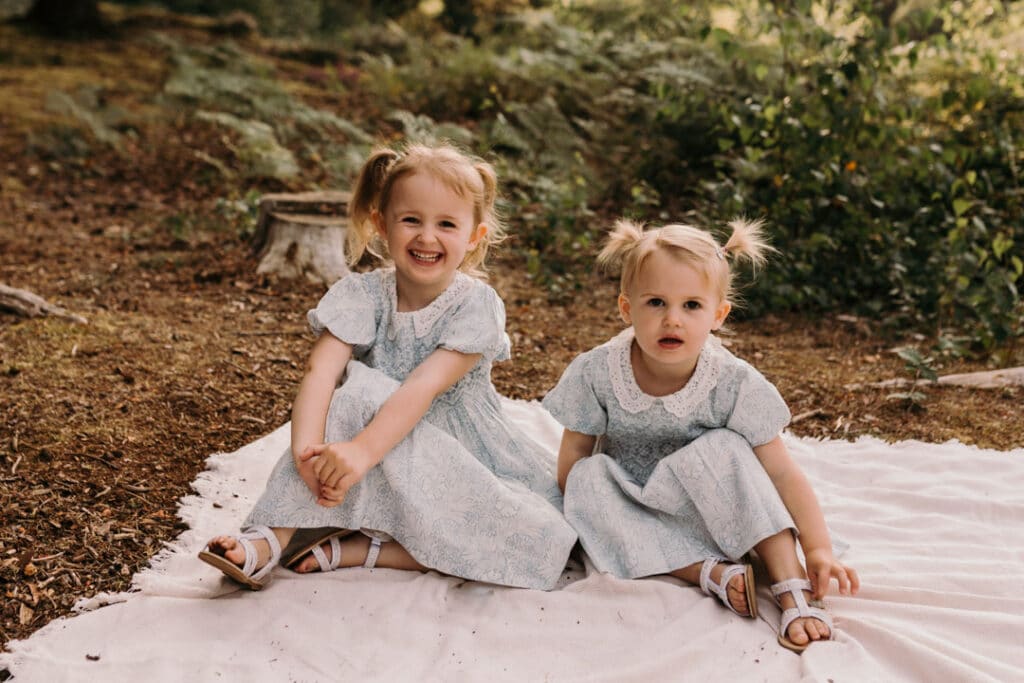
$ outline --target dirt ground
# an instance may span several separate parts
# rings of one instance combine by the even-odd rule
[[[214,189],[193,182],[203,169],[202,161],[158,140],[182,141],[216,156],[219,142],[208,130],[173,122],[131,142],[125,155],[94,156],[74,166],[28,153],[22,124],[0,110],[0,283],[31,291],[88,319],[84,324],[56,317],[26,318],[0,309],[0,592],[0,643],[25,637],[56,617],[67,615],[77,600],[100,592],[127,590],[131,576],[183,528],[175,509],[211,453],[234,451],[286,422],[311,338],[303,316],[324,292],[323,286],[256,275],[256,259],[247,240],[218,223]],[[801,436],[848,439],[869,435],[885,440],[958,441],[1003,451],[1023,447],[1021,389],[981,390],[929,385],[914,403],[891,395],[899,390],[871,385],[881,380],[910,377],[893,348],[911,343],[926,353],[935,340],[883,338],[871,320],[833,314],[814,318],[782,316],[734,324],[726,343],[775,382],[795,415],[790,431]],[[553,302],[525,274],[510,245],[492,263],[492,281],[506,302],[515,360],[498,366],[493,377],[500,392],[515,398],[540,399],[573,356],[610,337],[622,327],[614,312],[615,282],[594,274],[568,303]],[[942,374],[987,369],[984,362],[937,357],[933,365]],[[183,226],[181,216],[210,218]]]

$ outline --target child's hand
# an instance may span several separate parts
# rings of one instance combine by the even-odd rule
[[[299,458],[311,462],[319,485],[320,494],[318,502],[323,505],[331,506],[340,503],[349,489],[361,480],[372,466],[376,464],[371,454],[362,447],[350,442],[335,442],[328,444],[311,445]],[[324,489],[332,489],[332,498],[324,497]]]
[[[816,549],[806,553],[806,568],[809,579],[812,585],[814,599],[823,599],[829,591],[831,579],[836,578],[839,584],[839,593],[845,595],[855,595],[859,589],[859,578],[855,570],[837,561],[833,555],[830,548]]]
[[[341,504],[345,497],[345,493],[338,488],[322,487],[320,496],[318,500],[319,505],[330,508]]]
[[[314,469],[315,460],[311,460],[316,454],[311,447],[307,447],[299,454],[295,458],[295,464],[301,478],[316,498],[321,498],[321,487]]]

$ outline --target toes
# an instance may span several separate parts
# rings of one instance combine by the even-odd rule
[[[825,640],[829,638],[829,630],[826,624],[816,619],[809,619],[807,620],[806,628],[812,640]]]
[[[217,536],[210,540],[207,545],[209,550],[217,554],[224,555],[235,547],[237,543],[234,537],[228,536]]]
[[[790,626],[787,632],[789,639],[794,643],[801,645],[807,644],[810,640],[809,635],[805,629],[804,622],[806,620],[795,620]]]
[[[316,566],[315,558],[311,554],[308,554],[295,566],[294,571],[302,574],[311,572]]]
[[[749,614],[749,608],[747,604],[744,577],[738,575],[727,585],[728,596],[730,604],[740,613],[745,615]]]
[[[795,643],[801,645],[820,640],[828,640],[830,636],[830,632],[826,624],[818,619],[809,618],[795,620],[790,626],[787,633],[790,640]]]
[[[310,573],[320,571],[320,565],[311,550],[303,558],[298,565],[295,566],[294,571],[298,573]],[[324,543],[320,548],[329,562],[332,560],[332,551],[329,543]]]

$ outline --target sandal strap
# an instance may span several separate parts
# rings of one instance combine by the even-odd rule
[[[367,556],[363,564],[363,568],[374,568],[380,552],[382,539],[376,536],[370,536],[371,540]]]
[[[783,634],[787,633],[789,625],[797,618],[814,618],[826,624],[831,632],[833,628],[833,622],[830,614],[822,607],[822,603],[816,600],[808,601],[804,593],[812,590],[810,581],[806,579],[792,578],[772,585],[770,591],[776,599],[783,593],[790,593],[793,597],[796,606],[784,610],[781,614],[779,632]]]
[[[328,540],[331,556],[329,561],[320,544],[312,547],[311,553],[317,561],[320,572],[326,572],[335,570],[340,566],[341,558],[341,544],[338,536],[331,536]]]
[[[276,536],[269,527],[261,525],[249,528],[236,538],[242,546],[245,553],[245,560],[241,570],[245,576],[249,577],[256,581],[260,581],[272,571],[279,562],[281,554],[281,546]],[[264,566],[258,571],[254,572],[258,559],[258,553],[253,544],[253,540],[264,540],[268,543],[270,550],[270,556]]]
[[[729,600],[727,590],[729,582],[734,576],[746,573],[746,564],[730,564],[725,567],[718,583],[712,579],[711,574],[714,567],[723,562],[721,558],[708,558],[702,564],[700,576],[700,587],[708,596],[717,596],[720,601],[734,613],[741,616],[745,616],[735,609]]]
[[[708,558],[703,561],[700,574],[699,585],[703,592],[708,595],[721,597],[720,592],[720,587],[715,584],[711,578],[711,573],[714,567],[722,561],[718,558]]]

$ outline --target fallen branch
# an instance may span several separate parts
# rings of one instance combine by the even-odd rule
[[[26,317],[37,317],[47,315],[51,315],[71,320],[75,322],[84,324],[88,322],[85,318],[70,312],[59,306],[52,304],[35,294],[26,290],[14,288],[0,284],[0,308],[9,310]]]
[[[986,389],[1000,388],[1018,386],[1024,386],[1024,366],[996,370],[954,374],[941,376],[935,381],[923,379],[913,380],[902,378],[891,379],[867,384],[850,384],[843,387],[849,390],[859,389],[865,386],[881,388],[903,388],[913,386],[942,385],[950,385]]]

